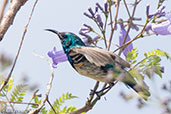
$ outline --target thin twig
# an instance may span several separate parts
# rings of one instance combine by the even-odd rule
[[[27,0],[13,0],[11,6],[11,8],[10,6],[7,12],[1,22],[0,27],[0,42],[3,38],[3,37],[10,26],[11,25],[12,25],[14,19],[17,13],[21,7],[22,6],[24,5]]]
[[[125,0],[123,0],[124,4],[128,14],[129,18],[131,17],[127,4]]]
[[[79,114],[85,112],[87,112],[93,108],[99,99],[99,97],[105,96],[104,95],[110,91],[108,90],[112,90],[110,89],[116,85],[118,81],[117,81],[113,84],[115,85],[113,85],[108,89],[104,92],[103,91],[101,92],[97,95],[99,96],[97,97],[93,100],[91,102],[88,100],[85,105],[81,108],[77,110],[70,113],[71,114]],[[105,86],[106,88],[106,84],[105,84],[102,89],[103,90],[104,88]]]
[[[9,104],[11,108],[14,113],[15,114],[16,114],[14,107],[10,102],[10,101],[7,95],[2,91],[3,95],[4,94],[7,101],[6,103],[10,103]]]
[[[54,76],[54,73],[52,65],[50,61],[46,58],[42,56],[38,55],[34,53],[34,55],[39,57],[40,58],[45,59],[48,63],[50,67],[51,71],[51,76],[49,82],[47,86],[47,92],[46,90],[45,96],[42,102],[37,109],[30,111],[29,114],[35,114],[39,113],[42,108],[45,104],[45,103],[48,99],[49,94],[51,89]]]
[[[50,106],[54,112],[56,114],[57,114],[54,108],[51,104],[48,98],[47,101]]]
[[[30,104],[34,98],[35,98],[36,94],[39,90],[38,88],[33,94],[29,102]],[[29,103],[26,107],[24,112],[27,112],[29,107]]]
[[[130,30],[132,25],[132,23],[134,16],[136,8],[138,3],[137,0],[135,0],[133,11],[131,17],[129,18],[129,22],[127,31],[125,35],[124,41],[123,41],[122,45],[124,45],[126,41]],[[121,48],[118,55],[120,56],[122,52],[125,48],[124,46],[123,48]]]
[[[33,105],[38,106],[40,104],[35,103],[31,103],[23,102],[19,102],[7,101],[0,101],[0,103],[9,103],[18,104],[22,104]]]
[[[111,34],[109,39],[109,43],[107,49],[108,50],[110,50],[110,48],[112,40],[114,34],[114,30],[116,26],[117,22],[118,14],[119,12],[120,0],[117,0],[117,5],[115,17],[114,22],[114,26],[111,27]],[[113,23],[112,19],[111,21],[111,25]],[[111,7],[111,6],[110,5],[110,7]]]
[[[8,1],[9,0],[4,0],[1,6],[0,15],[0,23],[2,19],[2,18],[4,14],[4,11],[7,5]]]
[[[103,35],[105,46],[106,49],[107,47],[107,42],[105,32],[106,34],[106,27],[108,18],[108,14],[106,14],[105,17],[105,22],[104,26],[103,31],[101,31]]]
[[[147,18],[146,21],[146,22],[142,30],[141,31],[136,37],[129,41],[124,44],[113,51],[114,53],[120,49],[126,47],[127,46],[134,41],[144,36],[150,36],[148,35],[143,35],[145,31],[145,29],[149,21],[148,20]],[[155,34],[151,34],[149,35],[153,35]]]
[[[93,91],[96,91],[99,85],[99,81],[97,81],[93,89]],[[94,98],[94,94],[90,95],[90,97],[88,99],[89,104],[93,99]]]
[[[102,97],[104,95],[109,92],[109,90],[118,82],[117,80],[114,84],[114,85],[104,92],[100,92],[99,95],[100,96],[95,98],[91,103],[88,101],[86,103],[83,107],[77,110],[70,113],[71,114],[81,114],[81,113],[90,111],[95,105],[99,99],[99,97]]]
[[[0,88],[0,92],[1,92],[3,88],[8,82],[11,76],[17,61],[21,48],[25,37],[25,35],[27,31],[28,26],[31,20],[34,10],[38,0],[36,0],[36,1],[33,7],[30,15],[27,23],[25,27],[24,28],[24,32],[23,32],[21,40],[17,53],[13,64],[9,74],[8,75],[8,76],[1,86]],[[14,1],[19,1],[17,0],[16,0]],[[1,29],[1,25],[0,27]]]

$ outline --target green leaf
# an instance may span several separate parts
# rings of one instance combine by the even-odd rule
[[[9,92],[13,86],[13,84],[10,84],[8,87],[7,92]]]
[[[55,100],[53,104],[52,105],[56,112],[60,114],[61,114],[65,113],[64,114],[68,111],[71,111],[71,108],[72,110],[76,109],[76,107],[72,108],[70,107],[70,109],[66,108],[68,107],[64,107],[61,111],[61,107],[63,103],[65,103],[66,100],[71,100],[69,99],[77,98],[77,97],[72,95],[72,94],[67,92],[66,94],[62,94],[62,96]],[[52,114],[53,112],[53,111],[51,108],[48,112],[48,114]]]
[[[133,64],[136,63],[136,60],[138,56],[138,53],[136,48],[132,49],[131,51],[127,52],[127,56],[126,59],[129,63]]]
[[[40,112],[43,114],[47,114],[47,109],[46,111],[45,107],[43,107]]]
[[[135,69],[131,69],[129,72],[133,77],[139,80],[139,79],[144,80],[144,76],[140,73],[141,72],[137,70],[139,69],[133,68]]]
[[[162,79],[162,74],[160,69],[162,68],[158,66],[156,69],[155,73],[158,74]]]
[[[147,53],[144,53],[144,56],[147,57]]]
[[[27,86],[25,85],[20,85],[22,84],[18,85],[14,88],[14,89],[11,95],[10,101],[17,102],[22,102],[23,98],[24,94],[25,95],[27,88]]]
[[[66,113],[69,113],[75,111],[77,108],[73,106],[69,106],[66,111]]]

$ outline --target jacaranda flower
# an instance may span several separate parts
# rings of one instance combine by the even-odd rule
[[[83,41],[85,45],[89,45],[96,42],[96,41],[101,37],[97,36],[93,38],[83,38]]]
[[[53,64],[52,64],[54,69],[55,67],[56,69],[56,65],[59,63],[64,62],[68,60],[66,55],[63,50],[59,51],[56,50],[56,47],[54,47],[53,50],[48,52],[48,55],[51,59],[52,57]]]
[[[157,16],[158,18],[162,16],[165,16],[165,12],[163,11],[165,8],[165,6],[162,6],[153,13],[151,14],[149,14],[149,11],[150,5],[147,5],[146,8],[146,16],[147,14],[148,18],[152,18],[153,16]]]
[[[147,31],[151,30],[152,31],[157,34],[162,35],[170,35],[171,33],[171,12],[169,12],[165,14],[165,17],[169,20],[159,23],[160,24],[155,23],[151,23],[147,25],[146,30]]]
[[[97,21],[101,28],[103,28],[103,23],[101,17],[97,12],[95,15],[96,22]]]
[[[123,24],[120,24],[121,29],[119,37],[119,45],[122,46],[122,44],[123,44],[126,33],[126,32],[125,28]],[[131,51],[133,49],[133,45],[131,42],[123,51],[124,56],[126,57],[127,56],[127,52]],[[129,35],[128,35],[125,43],[131,40]]]

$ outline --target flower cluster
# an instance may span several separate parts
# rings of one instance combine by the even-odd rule
[[[151,14],[149,14],[150,5],[147,5],[146,8],[146,16],[147,14],[148,18],[151,18],[155,16],[159,18],[160,17],[165,16],[165,12],[163,11],[165,8],[165,6],[162,6],[153,13]]]
[[[151,14],[149,14],[149,5],[147,5],[146,12],[146,13],[149,19],[150,18],[155,17],[153,16],[160,18],[158,17],[163,17],[163,16],[167,18],[167,20],[163,22],[159,23],[151,23],[146,26],[146,30],[148,34],[150,29],[152,31],[156,34],[159,35],[170,35],[171,33],[171,12],[166,13],[163,11],[165,8],[165,6],[161,6],[157,11]]]

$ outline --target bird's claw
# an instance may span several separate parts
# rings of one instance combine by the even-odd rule
[[[91,89],[90,91],[90,95],[96,95],[99,100],[100,100],[101,95],[100,97],[99,93],[103,92],[101,91],[96,91]]]

